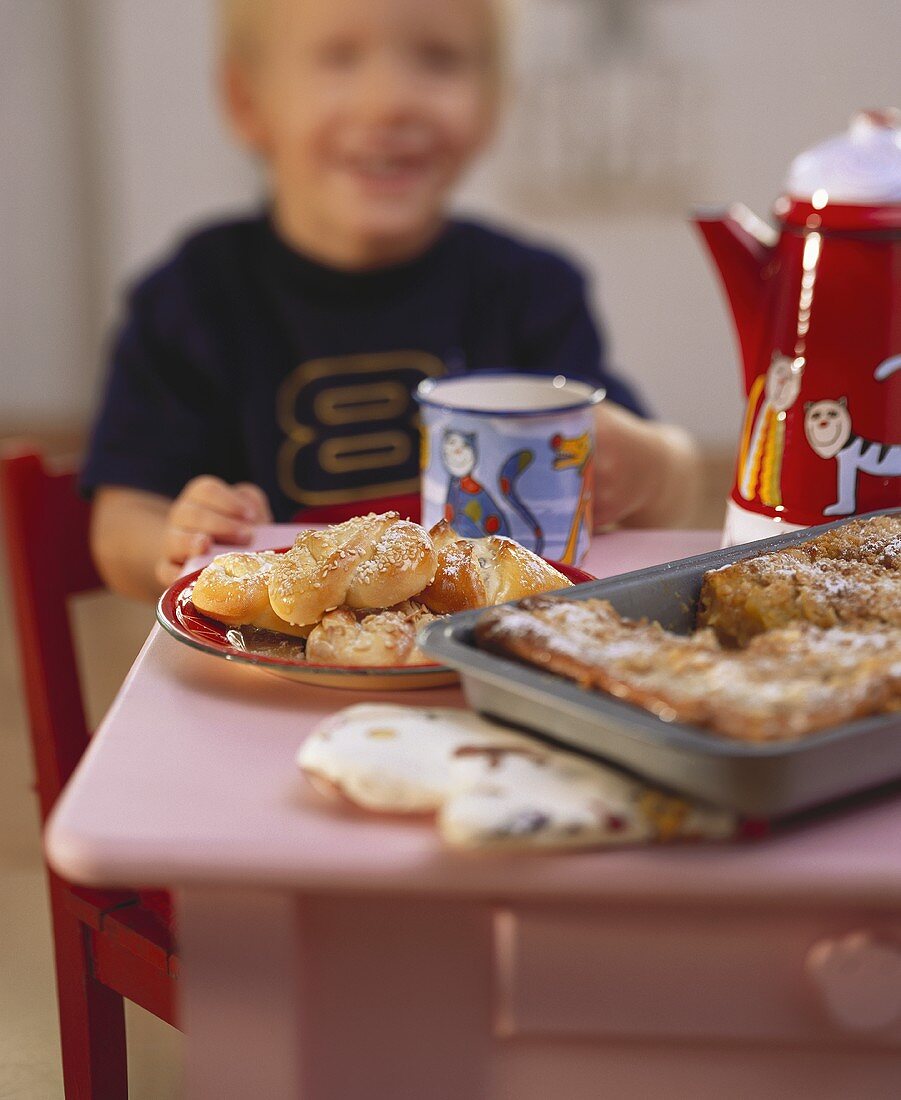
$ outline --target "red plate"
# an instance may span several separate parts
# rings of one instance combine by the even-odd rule
[[[199,569],[176,581],[160,598],[157,610],[157,620],[171,636],[191,647],[218,657],[256,666],[272,674],[311,684],[365,690],[394,690],[442,686],[457,682],[459,674],[443,665],[432,663],[415,666],[393,666],[367,667],[312,664],[301,658],[263,654],[246,649],[240,632],[205,616],[196,609],[191,599],[195,581],[203,570]],[[586,571],[550,560],[551,565],[576,584],[596,579]]]

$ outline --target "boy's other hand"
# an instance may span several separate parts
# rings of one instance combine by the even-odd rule
[[[596,411],[596,443],[593,511],[595,531],[616,524],[638,527],[667,527],[683,522],[690,516],[695,506],[699,488],[700,470],[696,447],[689,435],[680,428],[643,419],[614,403],[604,401]]]
[[[268,499],[260,488],[250,483],[229,484],[218,478],[207,475],[198,477],[189,482],[170,507],[167,515],[161,557],[157,564],[156,575],[159,582],[168,587],[181,573],[185,562],[192,557],[209,552],[215,542],[244,545],[252,539],[254,525],[273,521]]]

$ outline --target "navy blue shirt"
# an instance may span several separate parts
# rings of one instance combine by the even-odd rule
[[[412,262],[371,272],[349,273],[321,266],[280,240],[266,215],[207,228],[188,239],[170,260],[132,290],[81,480],[86,494],[101,485],[127,486],[175,497],[192,477],[209,473],[230,482],[250,481],[264,488],[277,521],[287,521],[307,508],[418,492],[418,427],[412,390],[423,379],[492,368],[565,375],[604,386],[611,400],[645,415],[635,391],[608,371],[602,340],[590,315],[582,274],[561,257],[478,224],[455,220],[428,251]]]

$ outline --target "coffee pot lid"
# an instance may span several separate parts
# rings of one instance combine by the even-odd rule
[[[860,111],[852,119],[849,129],[802,153],[791,163],[785,190],[792,199],[811,202],[818,209],[829,203],[871,205],[901,202],[901,110],[893,108]]]

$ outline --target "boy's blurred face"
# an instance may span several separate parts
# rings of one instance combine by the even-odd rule
[[[265,156],[271,169],[278,222],[290,240],[337,264],[390,262],[425,246],[440,227],[449,189],[486,139],[491,127],[495,102],[495,73],[489,0],[267,0],[259,25],[256,52],[231,79],[243,82],[238,107],[232,94],[232,115],[241,133]]]

